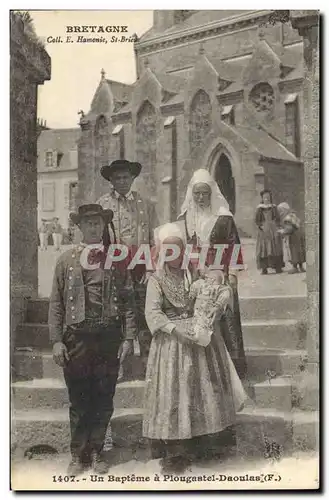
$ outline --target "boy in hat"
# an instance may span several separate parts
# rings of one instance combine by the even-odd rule
[[[152,244],[153,230],[157,223],[154,205],[131,188],[136,177],[140,174],[142,167],[140,163],[121,159],[101,168],[101,174],[112,186],[107,194],[103,195],[97,202],[105,209],[111,209],[113,213],[113,223],[118,242],[127,245],[132,255],[141,244]],[[139,337],[141,355],[146,363],[151,337],[146,324],[144,311],[145,307],[146,285],[147,278],[146,269],[140,266],[130,272],[130,286],[135,306],[135,314]],[[130,339],[130,344],[127,343],[122,353],[119,380],[124,379],[129,366],[128,361],[133,352],[133,339],[136,333],[131,331]]]
[[[113,400],[119,367],[118,353],[125,334],[125,328],[132,329],[134,319],[123,292],[125,288],[125,273],[123,267],[106,266],[107,248],[103,241],[109,243],[107,232],[113,215],[110,210],[105,210],[98,204],[80,206],[77,214],[71,214],[72,221],[77,224],[83,235],[82,243],[62,254],[57,262],[54,277],[49,309],[49,329],[55,362],[63,368],[70,401],[71,451],[72,457],[68,473],[77,475],[92,464],[95,471],[100,474],[106,473],[109,467],[109,456],[102,451],[107,427],[113,412]]]

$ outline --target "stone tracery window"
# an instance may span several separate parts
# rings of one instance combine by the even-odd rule
[[[299,119],[299,115],[298,98],[296,94],[291,94],[286,97],[285,103],[285,131],[286,143],[287,147],[295,156],[300,157],[301,152],[300,147]]]
[[[191,151],[201,145],[204,139],[211,129],[212,123],[212,109],[210,99],[207,93],[203,90],[199,90],[194,97],[192,101],[191,106],[189,124],[189,136]]]
[[[274,102],[275,98],[273,89],[267,82],[262,82],[253,87],[250,93],[249,100],[253,105],[257,111],[263,113],[267,113],[271,112],[274,106]]]
[[[102,166],[107,163],[108,157],[108,148],[109,134],[107,121],[105,115],[100,115],[96,122],[95,129],[95,148],[97,163]]]
[[[156,131],[156,113],[154,108],[149,101],[145,101],[138,112],[137,116],[136,133],[136,147],[137,161],[141,163],[143,167],[142,173],[143,177],[143,181],[147,184],[147,188],[152,190],[154,194],[156,190],[156,180],[155,176],[156,160],[156,146],[157,142]]]

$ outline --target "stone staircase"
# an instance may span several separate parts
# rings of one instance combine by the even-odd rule
[[[242,298],[240,304],[248,369],[248,380],[246,388],[253,402],[237,415],[237,453],[248,456],[263,456],[274,443],[280,447],[281,454],[288,454],[297,449],[317,449],[317,432],[318,412],[301,410],[298,384],[305,362],[306,351],[304,334],[298,323],[306,306],[306,299],[302,296],[279,296]],[[12,384],[12,446],[22,453],[31,446],[48,444],[60,452],[67,452],[69,448],[68,397],[61,369],[54,364],[49,344],[47,323],[48,301],[44,299],[30,301],[27,308],[26,322],[20,326],[16,334],[16,351],[14,355],[15,380]],[[115,411],[112,420],[112,432],[118,452],[123,459],[139,458],[144,459],[148,451],[142,436],[143,397],[144,383],[142,379],[118,384],[114,401]],[[137,369],[140,360],[138,354],[134,360]]]

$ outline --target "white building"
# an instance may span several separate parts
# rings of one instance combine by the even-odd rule
[[[63,228],[67,231],[69,220],[69,213],[76,209],[76,197],[78,186],[78,163],[77,142],[81,131],[77,128],[71,128],[69,129],[51,129],[42,131],[38,139],[38,223],[39,227],[42,218],[50,222],[57,216]]]

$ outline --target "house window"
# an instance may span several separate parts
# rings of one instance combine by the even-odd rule
[[[76,148],[75,149],[71,149],[69,153],[70,161],[70,167],[75,169],[78,168],[78,152]]]
[[[78,188],[78,183],[76,182],[69,182],[71,183],[66,183],[64,186],[64,208],[73,211],[76,209],[77,200]]]
[[[45,211],[54,211],[55,209],[55,183],[47,183],[42,186],[42,210]]]
[[[57,154],[57,167],[59,167],[62,159],[64,155],[64,154],[60,152],[58,153]]]
[[[77,206],[78,185],[78,183],[76,182],[72,182],[74,183],[70,183],[69,194],[69,209],[72,211],[76,210]]]
[[[228,124],[229,125],[233,125],[235,124],[234,109],[233,105],[227,105],[229,106],[225,106],[222,108],[221,117],[222,121]]]
[[[299,124],[299,120],[298,99],[296,94],[289,94],[285,100],[285,130],[286,146],[296,157],[300,157],[300,145]]]
[[[45,159],[46,167],[50,168],[54,166],[54,156],[52,151],[48,151],[47,150]]]

